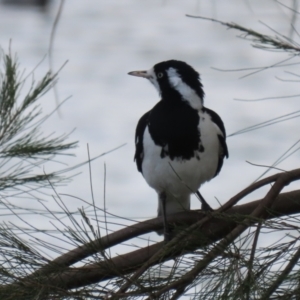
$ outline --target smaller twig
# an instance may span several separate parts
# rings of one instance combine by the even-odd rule
[[[199,16],[185,15],[188,17],[195,18],[212,21],[218,23],[227,27],[231,29],[235,29],[245,33],[245,37],[244,35],[243,38],[247,38],[249,36],[253,38],[252,41],[256,43],[254,46],[262,49],[267,50],[275,49],[280,50],[289,51],[295,54],[297,54],[300,52],[300,48],[298,46],[294,46],[291,42],[287,42],[277,36],[274,38],[270,36],[262,34],[251,29],[247,28],[244,27],[234,23],[223,22],[215,19],[214,18],[210,18]],[[268,45],[268,47],[266,46],[264,45]]]
[[[104,162],[104,175],[103,192],[103,196],[104,210],[103,208],[104,214],[104,221],[106,233],[107,237],[109,235],[108,230],[107,214],[106,201],[106,165]],[[111,257],[110,247],[109,250],[109,256]]]
[[[52,27],[51,32],[49,44],[49,50],[48,48],[49,56],[49,67],[51,73],[53,69],[53,49],[55,33],[60,19],[64,4],[65,0],[61,0],[60,3],[54,22]],[[61,114],[59,109],[60,103],[57,89],[55,85],[53,85],[54,96],[55,98],[57,109],[58,114],[61,118]]]
[[[251,284],[253,281],[253,264],[255,256],[255,254],[257,246],[258,238],[260,234],[262,223],[263,222],[259,222],[256,230],[251,251],[248,268],[248,273],[246,278],[242,284],[240,285],[243,287],[247,289],[247,297],[246,299],[250,300],[250,290]]]
[[[247,132],[255,130],[268,126],[281,122],[288,120],[292,120],[291,119],[300,117],[300,110],[297,110],[297,111],[276,117],[260,123],[253,125],[237,131],[228,135],[227,138],[233,136]]]
[[[95,202],[93,186],[92,177],[92,170],[90,156],[89,144],[87,144],[88,161],[89,171],[90,190],[91,191],[92,205],[94,209],[94,213],[97,225],[96,239],[97,238],[101,238],[101,234],[100,229],[98,225],[98,218],[97,213],[95,209]]]
[[[286,278],[293,268],[297,263],[300,258],[300,248],[299,248],[291,259],[287,266],[286,267],[277,278],[265,292],[261,297],[260,299],[264,300],[265,299],[270,299],[271,296],[280,285]]]

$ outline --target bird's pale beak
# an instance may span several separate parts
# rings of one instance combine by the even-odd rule
[[[136,76],[138,77],[149,78],[149,74],[148,71],[131,71],[133,72],[129,72],[128,75]]]

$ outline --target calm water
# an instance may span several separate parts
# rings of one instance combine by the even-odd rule
[[[92,157],[126,143],[124,147],[92,163],[93,187],[96,203],[103,208],[104,164],[106,164],[106,199],[108,212],[139,220],[155,217],[157,206],[156,194],[146,184],[133,163],[135,126],[140,116],[154,105],[159,98],[154,88],[144,80],[127,76],[128,71],[148,68],[160,61],[173,58],[186,61],[200,71],[206,95],[205,104],[218,112],[223,119],[229,134],[246,127],[299,109],[299,98],[276,99],[254,102],[240,102],[233,99],[253,99],[284,96],[299,94],[297,83],[281,81],[277,79],[297,79],[284,71],[297,72],[296,66],[271,69],[240,79],[252,71],[221,72],[212,68],[219,68],[228,70],[269,66],[287,58],[286,54],[261,51],[250,46],[250,42],[237,38],[238,33],[210,21],[187,18],[185,14],[201,15],[239,24],[266,33],[272,33],[260,20],[284,35],[289,35],[290,12],[273,1],[251,1],[251,5],[246,1],[187,1],[89,0],[87,5],[81,0],[66,1],[56,34],[53,54],[55,70],[68,60],[67,64],[61,71],[57,85],[60,101],[73,95],[61,109],[62,117],[54,116],[44,125],[45,132],[67,133],[76,128],[69,140],[79,140],[79,148],[73,151],[77,157],[62,160],[72,165],[87,159],[87,143]],[[218,207],[218,200],[222,203],[252,182],[266,169],[251,165],[247,162],[264,165],[270,165],[299,138],[299,119],[293,120],[229,138],[228,143],[230,155],[220,175],[201,189],[203,194],[213,207]],[[58,3],[54,2],[47,14],[33,9],[0,6],[0,45],[6,52],[11,38],[13,51],[18,54],[20,65],[28,74],[38,63],[43,62],[34,72],[37,80],[48,68],[48,58],[43,60],[48,48],[51,29]],[[72,195],[91,201],[88,167],[84,166],[70,185],[58,188],[57,192]],[[288,170],[298,166],[299,156],[298,151],[278,167]],[[46,113],[55,108],[54,94],[50,92],[41,100]],[[83,203],[63,195],[63,200],[70,209],[81,207]],[[48,221],[38,216],[35,226],[43,228],[53,228]],[[37,202],[25,198],[19,205],[33,207]],[[252,195],[248,200],[263,197],[265,189]],[[57,164],[47,166],[45,171],[64,167]],[[57,209],[55,202],[48,199],[47,207]],[[199,208],[198,200],[193,199],[192,208]],[[288,189],[293,189],[297,185],[291,185]],[[152,238],[159,239],[156,235],[152,234]]]

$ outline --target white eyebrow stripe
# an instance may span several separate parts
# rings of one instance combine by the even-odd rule
[[[172,87],[176,89],[179,92],[183,99],[187,101],[190,105],[192,107],[197,110],[200,110],[202,107],[202,100],[197,93],[184,82],[182,80],[176,69],[170,67],[167,71],[169,81]]]

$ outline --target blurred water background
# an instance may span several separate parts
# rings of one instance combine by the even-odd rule
[[[214,110],[222,117],[229,135],[241,129],[299,109],[299,97],[283,98],[278,97],[299,94],[299,84],[295,82],[286,82],[279,79],[298,79],[285,71],[297,72],[297,65],[278,68],[273,68],[242,78],[254,70],[222,72],[213,68],[229,70],[270,66],[290,57],[285,53],[264,51],[252,47],[251,43],[237,37],[239,33],[210,21],[188,18],[185,14],[198,15],[239,24],[267,34],[275,34],[263,22],[281,34],[289,36],[292,12],[275,1],[242,1],[238,0],[206,1],[195,0],[181,1],[154,0],[150,1],[126,0],[91,0],[87,1],[74,0],[66,1],[57,29],[53,46],[53,66],[56,71],[67,61],[60,73],[57,88],[60,101],[72,96],[61,108],[61,118],[56,113],[42,126],[45,133],[69,133],[76,127],[69,140],[79,140],[79,147],[73,151],[76,157],[62,157],[61,161],[71,166],[87,159],[87,143],[92,157],[126,143],[124,147],[101,158],[92,163],[93,190],[96,203],[99,207],[104,207],[104,163],[106,167],[105,199],[108,212],[127,218],[139,221],[155,217],[157,208],[157,194],[147,185],[133,162],[135,127],[140,116],[151,108],[159,99],[156,90],[145,80],[128,76],[129,71],[149,68],[162,60],[179,59],[187,62],[200,72],[206,95],[205,105]],[[270,165],[299,139],[299,119],[295,118],[288,121],[228,138],[229,155],[219,176],[202,187],[202,193],[206,199],[215,208],[254,181],[266,168],[248,164]],[[54,0],[45,12],[38,8],[0,5],[0,46],[7,52],[11,41],[11,53],[17,53],[21,68],[27,75],[34,69],[34,79],[38,80],[50,68],[47,55],[50,35],[59,2]],[[87,165],[80,169],[81,174],[77,175],[70,184],[57,188],[57,193],[72,195],[91,202],[89,170]],[[280,169],[289,170],[299,166],[299,150],[279,165]],[[55,96],[51,91],[41,99],[44,112],[48,113],[56,107]],[[52,229],[49,219],[42,216],[28,217],[37,228]],[[71,211],[85,204],[64,194],[61,198]],[[10,199],[23,207],[32,208],[38,206],[37,201],[29,198]],[[57,162],[45,167],[45,172],[66,167]],[[233,99],[256,99],[274,96],[269,100],[250,102],[241,102]],[[249,196],[248,201],[264,196],[266,188]],[[48,196],[45,203],[49,209],[58,209],[52,198]],[[14,215],[2,219],[22,224]],[[192,209],[200,208],[199,201],[193,197]],[[162,239],[153,233],[146,236],[156,240]],[[109,230],[118,229],[117,225],[109,224]],[[300,40],[294,31],[293,38]],[[289,63],[298,61],[295,57]],[[294,183],[288,189],[296,188]]]

